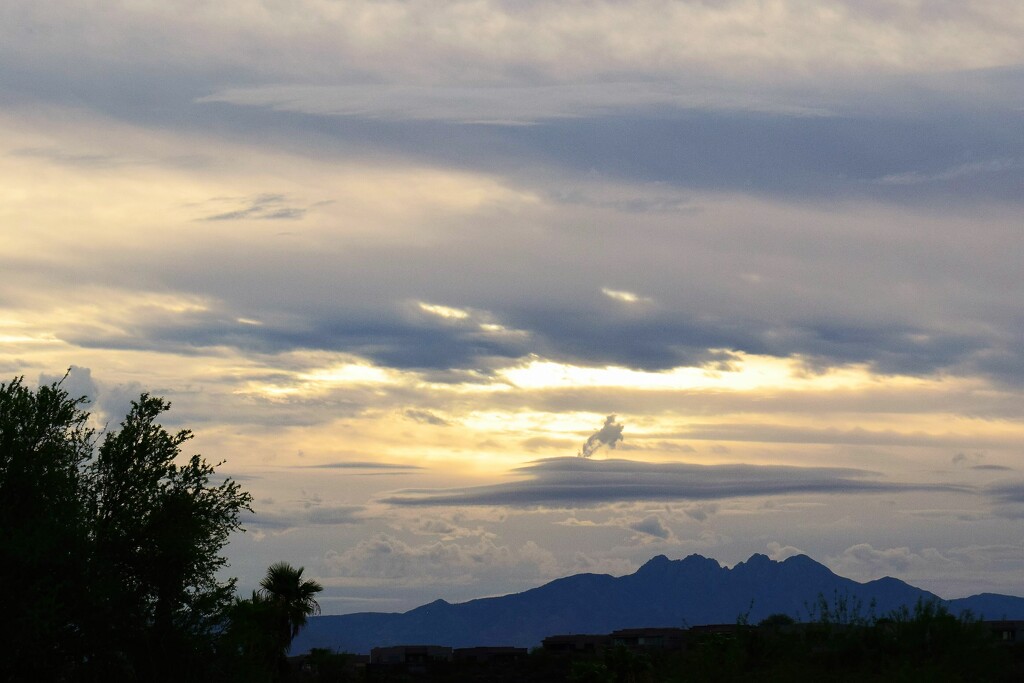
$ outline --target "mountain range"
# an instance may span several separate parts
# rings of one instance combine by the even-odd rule
[[[403,644],[432,644],[462,647],[489,645],[537,646],[548,635],[580,633],[605,633],[624,628],[649,627],[679,627],[736,622],[742,618],[753,624],[772,614],[784,613],[799,621],[816,618],[815,607],[823,598],[832,610],[840,602],[863,616],[883,616],[903,606],[911,608],[920,600],[942,602],[955,614],[967,612],[986,619],[1024,619],[1024,598],[986,593],[948,601],[890,576],[865,583],[838,576],[825,566],[802,554],[778,562],[758,553],[729,569],[716,561],[696,554],[674,561],[660,554],[632,574],[619,577],[588,573],[569,576],[523,592],[454,604],[439,600],[402,613],[366,613],[313,617],[292,644],[292,653],[302,653],[316,647],[366,654],[372,647]]]

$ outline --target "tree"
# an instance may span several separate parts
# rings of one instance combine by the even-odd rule
[[[28,680],[63,680],[82,655],[82,633],[78,626],[86,612],[83,588],[88,549],[84,478],[81,469],[92,453],[95,433],[87,426],[88,416],[80,407],[85,399],[72,398],[56,384],[31,391],[19,377],[8,383],[0,384],[0,583],[3,587],[3,617],[0,628],[6,653],[0,660],[0,681],[23,676]]]
[[[107,434],[98,449],[81,399],[70,398],[59,382],[31,391],[19,378],[0,386],[0,554],[0,580],[18,594],[11,612],[23,623],[14,639],[17,658],[5,662],[11,677],[38,680],[202,680],[233,595],[234,580],[220,581],[217,575],[227,562],[220,553],[252,498],[233,481],[212,482],[216,468],[198,455],[183,459],[180,447],[192,437],[188,430],[170,434],[156,420],[171,404],[143,393],[116,430]]]
[[[104,647],[123,659],[119,646],[126,643],[142,657],[131,657],[133,675],[145,674],[148,680],[167,677],[194,661],[201,662],[208,653],[202,651],[222,622],[233,595],[235,581],[219,582],[217,572],[227,564],[220,552],[231,532],[239,528],[240,512],[249,508],[251,497],[229,478],[214,486],[214,467],[196,454],[181,463],[181,446],[193,437],[190,431],[167,432],[156,420],[171,405],[162,399],[143,394],[133,405],[118,431],[108,434],[86,471],[89,478],[94,553],[92,578],[104,603],[96,613],[107,616]]]
[[[266,575],[260,582],[259,597],[270,604],[275,616],[275,630],[280,657],[283,661],[292,641],[306,623],[309,616],[320,613],[320,607],[314,596],[324,589],[316,580],[303,580],[304,567],[296,568],[285,562],[277,562],[269,567]]]
[[[236,598],[228,613],[228,624],[220,644],[220,658],[225,669],[225,680],[249,683],[269,683],[278,676],[281,669],[282,653],[277,615],[273,604],[254,590],[250,599]]]

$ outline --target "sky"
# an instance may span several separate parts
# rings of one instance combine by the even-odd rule
[[[0,9],[0,377],[53,382],[89,399],[95,426],[113,428],[141,391],[172,401],[164,425],[195,431],[188,452],[200,452],[254,495],[254,509],[225,550],[244,596],[274,561],[287,560],[324,584],[323,613],[406,610],[438,598],[456,601],[520,591],[575,572],[630,573],[653,556],[705,555],[730,566],[760,552],[778,560],[802,552],[857,581],[892,575],[951,599],[988,590],[1024,596],[1024,4],[1014,0],[450,0],[224,0],[217,2],[5,0]]]

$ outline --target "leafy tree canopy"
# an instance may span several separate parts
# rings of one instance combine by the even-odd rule
[[[202,680],[210,672],[208,664],[234,592],[234,580],[220,581],[217,574],[227,563],[221,552],[231,533],[239,528],[240,513],[250,508],[251,496],[230,479],[215,481],[215,467],[198,455],[184,456],[181,448],[191,437],[190,431],[168,432],[157,421],[171,404],[144,393],[118,427],[100,438],[88,425],[87,399],[69,396],[59,382],[33,390],[17,378],[0,385],[0,579],[10,597],[4,631],[11,655],[0,662],[0,680]]]

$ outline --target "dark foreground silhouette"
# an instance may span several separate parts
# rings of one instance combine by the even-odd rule
[[[839,597],[868,615],[884,615],[903,608],[912,609],[918,601],[939,601],[955,615],[969,612],[986,619],[1024,619],[1024,599],[1012,596],[984,595],[944,602],[936,595],[893,578],[861,583],[837,575],[825,566],[802,554],[779,562],[757,554],[731,568],[696,554],[677,561],[658,555],[633,574],[619,577],[591,574],[569,576],[521,593],[454,604],[439,600],[401,614],[368,613],[318,617],[296,638],[291,652],[298,655],[315,647],[366,654],[373,647],[402,644],[439,642],[456,648],[498,643],[530,648],[540,645],[542,639],[556,633],[609,633],[617,629],[658,626],[665,627],[736,622],[741,615],[753,624],[773,614],[785,614],[799,621],[815,621],[819,595]]]
[[[545,639],[544,646],[512,657],[509,648],[494,648],[494,658],[461,656],[458,649],[419,646],[385,648],[387,656],[374,656],[368,664],[353,655],[337,655],[323,649],[291,660],[293,680],[390,682],[404,681],[501,682],[640,683],[702,681],[904,681],[908,682],[965,681],[1019,682],[1024,674],[1024,644],[1016,641],[1018,627],[1024,639],[1024,622],[983,622],[967,617],[954,617],[940,603],[924,602],[882,618],[869,620],[848,611],[841,601],[830,606],[822,600],[824,609],[814,623],[796,623],[786,615],[773,615],[755,626],[743,623],[686,629],[637,629],[604,636],[562,636]]]
[[[286,654],[294,636],[319,608],[313,596],[322,588],[285,562],[271,566],[258,592],[248,599],[235,598],[235,580],[221,580],[218,575],[227,563],[221,551],[252,499],[233,480],[215,477],[215,467],[198,455],[184,456],[181,452],[190,432],[169,433],[157,421],[170,404],[143,393],[116,429],[107,430],[101,441],[90,423],[83,399],[69,396],[59,382],[33,390],[17,378],[0,386],[0,584],[3,588],[1,631],[0,682],[86,683],[278,681],[290,678]]]

